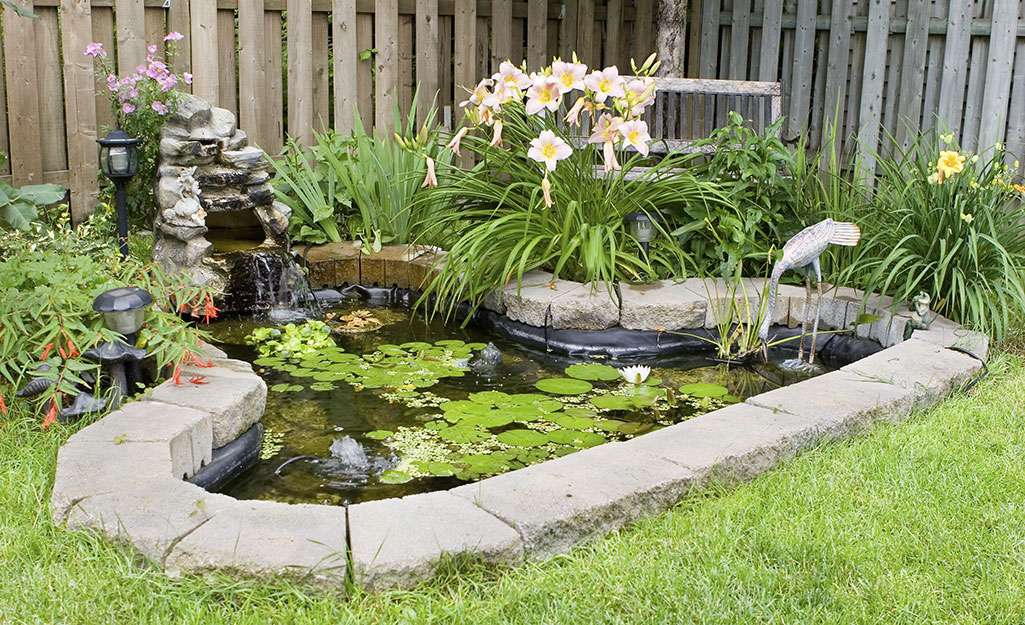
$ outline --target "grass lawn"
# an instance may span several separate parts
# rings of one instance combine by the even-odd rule
[[[420,590],[345,599],[305,594],[300,589],[224,579],[169,581],[155,571],[133,565],[129,555],[95,537],[52,527],[49,500],[56,450],[67,431],[40,431],[35,419],[0,419],[0,623],[521,623],[525,625],[559,623],[1025,623],[1025,401],[1025,372],[1016,358],[1002,354],[991,365],[992,374],[970,397],[957,397],[900,425],[883,425],[856,439],[822,446],[743,486],[693,497],[667,513],[563,556],[505,571],[478,571],[444,576]]]

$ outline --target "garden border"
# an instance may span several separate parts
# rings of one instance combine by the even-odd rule
[[[900,420],[916,408],[933,404],[980,371],[981,361],[946,347],[957,345],[985,359],[989,338],[938,317],[930,330],[916,330],[912,338],[901,342],[905,320],[898,310],[882,325],[861,330],[869,338],[897,339],[890,347],[840,369],[627,441],[609,443],[454,489],[338,507],[239,500],[182,481],[210,462],[212,451],[239,436],[262,418],[267,387],[248,363],[227,359],[222,351],[204,344],[201,357],[213,359],[213,368],[183,367],[182,379],[205,375],[200,384],[164,383],[73,435],[59,451],[52,500],[53,521],[72,530],[93,528],[157,564],[170,576],[224,572],[270,580],[285,576],[325,590],[340,590],[349,579],[370,590],[412,586],[432,576],[443,557],[471,557],[491,565],[512,565],[530,557],[545,557],[614,531],[646,515],[666,510],[686,495],[715,481],[734,482],[751,478],[823,440],[843,437],[878,420]],[[837,288],[823,307],[827,324],[862,308],[858,291]],[[783,320],[793,320],[804,302],[804,289],[781,288]],[[868,298],[871,304],[890,306],[884,298]],[[708,324],[708,299],[701,322]]]

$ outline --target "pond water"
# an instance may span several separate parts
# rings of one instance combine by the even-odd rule
[[[275,327],[269,320],[224,320],[211,326],[214,341],[232,357],[250,361],[268,384],[267,409],[262,421],[266,429],[260,462],[234,479],[223,491],[237,498],[340,505],[443,489],[566,454],[608,441],[624,440],[687,419],[771,389],[807,378],[810,374],[781,369],[772,362],[740,369],[710,362],[711,353],[690,353],[655,359],[572,358],[533,350],[487,335],[479,329],[427,319],[404,308],[359,305],[328,310],[332,323],[380,328],[371,331],[321,333],[311,339],[325,344],[292,358],[278,346],[265,347],[263,355],[244,339],[260,328]],[[650,366],[650,375],[640,384],[627,382],[617,369],[635,365]],[[485,347],[489,341],[501,354],[501,363],[493,363],[494,350]]]

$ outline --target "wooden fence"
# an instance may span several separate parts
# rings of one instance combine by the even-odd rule
[[[88,42],[102,42],[123,74],[144,60],[147,44],[161,44],[166,31],[184,34],[173,68],[194,74],[193,93],[234,112],[253,143],[274,154],[289,135],[309,142],[315,129],[351,129],[354,109],[385,133],[391,129],[393,105],[408,109],[416,83],[424,94],[417,107],[422,118],[435,90],[443,119],[451,120],[467,86],[496,70],[502,59],[526,60],[532,68],[575,51],[590,65],[618,64],[625,74],[631,58],[643,58],[655,48],[655,0],[15,0],[40,18],[24,19],[5,7],[1,18],[0,93],[0,151],[11,155],[0,175],[17,185],[53,181],[69,188],[76,219],[90,212],[96,189],[96,135],[112,122],[106,95],[97,92],[92,59],[82,55]],[[792,140],[805,129],[814,149],[822,144],[828,123],[836,118],[841,147],[849,154],[861,148],[869,158],[887,132],[906,144],[915,128],[932,128],[937,118],[971,149],[1003,139],[1019,157],[1025,150],[1025,3],[1004,0],[689,0],[685,63],[689,77],[782,81],[784,89],[785,138]]]

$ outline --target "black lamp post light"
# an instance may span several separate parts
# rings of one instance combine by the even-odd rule
[[[633,212],[626,215],[624,219],[627,223],[629,227],[631,235],[638,241],[642,249],[642,259],[647,263],[650,242],[656,236],[657,232],[655,224],[659,219],[641,212]]]
[[[153,301],[152,296],[145,290],[135,287],[120,287],[102,293],[94,299],[93,306],[95,311],[101,313],[108,328],[124,336],[125,341],[105,342],[83,353],[84,357],[99,362],[112,381],[115,388],[114,405],[120,404],[121,400],[141,378],[138,362],[146,356],[145,350],[135,347],[136,333],[142,326],[147,308]]]
[[[115,184],[118,222],[118,235],[121,258],[126,258],[128,254],[127,210],[126,187],[129,180],[138,173],[140,157],[138,145],[140,140],[132,137],[118,126],[105,137],[97,140],[100,145],[99,164],[102,173]]]

